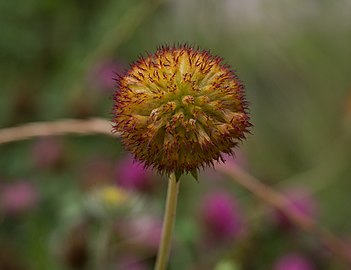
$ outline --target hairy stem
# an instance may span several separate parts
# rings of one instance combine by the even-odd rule
[[[171,173],[169,178],[168,185],[166,204],[164,218],[162,233],[161,241],[159,247],[157,258],[154,270],[162,270],[166,269],[168,263],[170,252],[172,239],[172,235],[176,213],[177,201],[178,194],[180,181],[177,181],[176,177],[174,172]]]

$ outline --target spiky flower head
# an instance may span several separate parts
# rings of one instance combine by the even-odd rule
[[[213,165],[213,161],[223,160],[222,153],[233,153],[232,149],[243,139],[250,126],[244,94],[244,86],[230,67],[224,64],[222,58],[211,55],[208,51],[197,49],[187,45],[169,47],[159,47],[155,54],[142,57],[134,63],[126,74],[118,79],[118,88],[114,97],[114,130],[120,133],[123,143],[127,149],[132,152],[137,160],[143,161],[146,167],[152,167],[162,173],[175,172],[179,174],[186,172],[196,173],[199,168],[208,165]]]

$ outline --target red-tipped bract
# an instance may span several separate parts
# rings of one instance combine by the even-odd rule
[[[201,167],[213,164],[213,160],[222,160],[221,153],[232,153],[232,149],[243,139],[250,126],[247,110],[247,103],[244,96],[244,86],[228,65],[223,64],[220,57],[213,56],[208,52],[183,45],[172,47],[160,47],[155,54],[142,57],[132,65],[129,71],[118,80],[118,86],[114,98],[114,130],[120,132],[122,141],[126,148],[133,153],[136,159],[144,162],[146,167],[152,167],[162,173],[179,172],[177,173],[190,172],[195,173]]]

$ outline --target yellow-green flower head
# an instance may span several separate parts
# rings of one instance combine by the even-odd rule
[[[201,167],[208,165],[213,165],[213,161],[223,160],[221,153],[232,153],[232,149],[243,139],[250,126],[247,110],[247,103],[244,97],[244,86],[229,66],[224,64],[222,59],[207,52],[186,45],[170,47],[160,47],[155,54],[142,57],[134,63],[126,74],[118,79],[118,88],[114,97],[114,130],[121,134],[122,141],[126,148],[133,153],[136,159],[144,162],[146,167],[152,167],[162,173],[169,173],[173,171],[178,173],[189,172],[195,173]]]

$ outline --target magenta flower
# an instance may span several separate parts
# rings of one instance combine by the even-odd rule
[[[311,270],[315,269],[312,264],[311,262],[301,255],[300,255],[292,253],[285,255],[281,257],[276,261],[274,265],[273,270]]]
[[[117,162],[116,169],[116,180],[118,185],[122,187],[130,190],[143,191],[150,191],[153,186],[153,179],[150,170],[145,169],[142,163],[133,160],[133,158],[129,155],[128,155]]]
[[[22,213],[27,212],[35,207],[38,201],[38,192],[34,185],[29,182],[23,181],[19,181],[15,183],[8,184],[2,187],[0,191],[0,207],[6,214],[11,215],[17,215]]]
[[[300,188],[293,188],[284,192],[289,202],[287,208],[291,210],[307,216],[313,219],[317,218],[318,212],[317,204],[311,195],[306,189]],[[280,227],[284,229],[290,229],[294,228],[293,224],[291,223],[289,218],[282,212],[278,210],[273,212],[273,218],[276,224]]]
[[[204,228],[210,239],[221,240],[226,240],[232,239],[240,234],[242,231],[244,223],[243,218],[238,205],[236,201],[232,195],[228,193],[222,192],[215,192],[210,194],[204,199],[202,203],[201,216],[201,221],[204,227]]]

